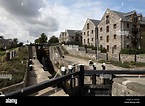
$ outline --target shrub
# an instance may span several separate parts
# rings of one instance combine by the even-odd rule
[[[139,54],[144,54],[145,53],[145,49],[137,49],[129,48],[131,49],[125,48],[123,49],[121,49],[120,53],[123,54],[136,54],[134,53]]]

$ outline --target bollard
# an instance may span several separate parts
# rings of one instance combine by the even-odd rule
[[[65,67],[61,67],[61,72],[62,76],[66,74],[66,68]],[[66,92],[66,81],[63,81],[62,83],[62,87],[65,92]]]
[[[92,60],[89,60],[89,65],[92,66],[93,64]]]
[[[104,85],[105,80],[103,76],[105,75],[103,74],[99,75],[101,76],[101,83],[103,83]],[[102,70],[105,70],[106,69],[105,65],[107,64],[103,63],[102,66]]]
[[[35,56],[33,56],[33,59],[35,59]]]
[[[68,65],[68,73],[72,73],[73,66],[72,65]]]
[[[70,81],[70,88],[73,89],[73,76],[72,74]],[[68,72],[69,74],[72,73],[72,67],[73,69],[72,65],[68,65]]]
[[[31,72],[33,67],[31,63],[29,66],[29,69]]]
[[[64,75],[65,75],[66,71],[66,68],[65,67],[61,67],[61,74]]]
[[[95,84],[96,86],[96,74],[92,75],[92,84]],[[94,72],[96,69],[96,63],[94,63],[93,66]]]
[[[102,70],[105,70],[106,68],[105,64],[106,65],[104,62],[102,65]]]
[[[93,69],[96,70],[96,63],[93,63]]]
[[[32,59],[29,59],[29,64],[32,64]]]

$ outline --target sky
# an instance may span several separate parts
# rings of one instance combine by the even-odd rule
[[[145,18],[145,0],[0,0],[0,36],[4,36],[5,39],[9,39],[18,38],[18,41],[26,44],[27,40],[32,43],[42,34],[40,33],[44,33],[47,35],[48,39],[53,35],[54,35],[59,38],[60,32],[65,32],[65,29],[80,30],[82,30],[83,27],[87,18],[95,19],[100,21],[107,8],[118,11],[123,12],[129,12],[135,9],[137,13],[141,13]]]

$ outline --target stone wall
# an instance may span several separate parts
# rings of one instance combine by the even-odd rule
[[[97,54],[91,54],[87,53],[84,51],[78,51],[78,49],[76,48],[74,48],[70,46],[65,46],[66,50],[70,53],[68,54],[74,55],[79,57],[83,57],[93,59],[95,59],[96,55]]]
[[[29,70],[26,70],[25,75],[22,82],[15,84],[12,85],[7,87],[1,88],[0,91],[1,92],[4,94],[14,91],[21,89],[25,87],[27,82],[27,77],[28,73],[27,75],[28,71]]]

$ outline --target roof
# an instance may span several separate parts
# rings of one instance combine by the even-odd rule
[[[71,36],[74,36],[74,34],[76,30],[68,30],[67,28],[66,32]]]
[[[78,33],[83,32],[80,30],[72,30],[66,29],[66,31],[69,35],[70,36],[75,36],[75,33],[79,32]]]
[[[123,21],[133,22],[128,18],[125,16],[128,15],[132,13],[132,11],[127,13],[125,13],[117,11],[111,10],[112,11],[118,15],[122,20]]]
[[[89,21],[92,21],[95,26],[99,26],[98,25],[100,22],[100,20],[89,19],[91,20]]]
[[[126,16],[133,14],[137,12],[134,10],[127,13],[125,13],[117,11],[111,10],[112,11],[118,15],[122,20],[123,21],[132,22],[132,20],[131,20]],[[145,17],[142,17],[142,21],[138,22],[141,24],[145,24]],[[142,14],[137,14],[140,15]]]
[[[131,11],[127,13],[125,13],[125,17],[126,16],[136,13],[136,11],[134,10],[132,11]]]

